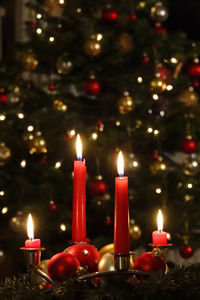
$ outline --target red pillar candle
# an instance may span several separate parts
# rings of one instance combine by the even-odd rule
[[[162,246],[163,245],[167,245],[167,233],[163,231],[163,218],[161,210],[159,210],[158,213],[157,218],[158,230],[153,232],[152,235],[152,244],[154,245],[158,245]]]
[[[124,164],[123,159],[122,152],[120,151],[118,159],[118,169],[119,177],[115,177],[115,206],[114,229],[114,253],[117,254],[128,254],[130,250],[130,245],[129,222],[129,212],[128,189],[128,177],[124,177]]]
[[[41,246],[41,240],[39,239],[34,239],[34,236],[33,223],[31,214],[29,214],[28,218],[27,227],[27,231],[29,239],[25,241],[25,248],[40,248]]]
[[[78,160],[74,162],[74,168],[73,189],[73,201],[72,222],[72,240],[73,242],[77,242],[86,241],[86,169],[85,162],[82,161],[82,147],[79,133],[77,136],[76,148],[77,150],[77,158]]]

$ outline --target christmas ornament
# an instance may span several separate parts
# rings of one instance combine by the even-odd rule
[[[127,33],[122,33],[119,37],[117,41],[117,48],[118,48],[120,52],[125,53],[125,54],[131,52],[133,49],[134,43],[133,45],[133,40],[132,36]]]
[[[153,28],[153,32],[156,34],[167,34],[168,32],[166,28],[167,27],[165,27],[160,23],[156,23]]]
[[[134,262],[134,269],[140,271],[153,273],[156,272],[160,272],[164,273],[166,268],[166,266],[163,258],[162,257],[154,256],[155,255],[151,252],[146,252],[138,256]]]
[[[11,155],[11,150],[5,145],[6,144],[2,142],[1,144],[0,142],[0,166],[2,166],[7,162]]]
[[[167,170],[167,166],[163,159],[163,157],[159,156],[158,157],[158,158],[153,161],[150,166],[150,170],[153,175],[154,175],[161,171],[165,171]]]
[[[14,86],[10,88],[10,91],[8,95],[8,103],[13,104],[18,103],[20,100],[21,95],[21,91],[19,87],[20,86]]]
[[[62,15],[64,7],[63,4],[61,4],[59,0],[45,0],[45,5],[48,16],[53,17],[60,17]]]
[[[200,63],[195,63],[195,62],[191,64],[190,64],[188,68],[188,72],[191,77],[196,79],[200,79]]]
[[[169,14],[168,9],[161,3],[163,2],[157,2],[151,9],[150,15],[153,20],[157,22],[163,22],[167,20]]]
[[[95,35],[93,35],[85,42],[84,46],[84,50],[85,54],[86,54],[90,56],[94,56],[94,57],[99,55],[101,52],[101,45],[100,41],[98,41]]]
[[[29,139],[28,143],[29,153],[32,154],[42,154],[47,153],[47,151],[46,142],[42,136],[38,135],[34,135],[33,137],[32,135],[32,139]]]
[[[156,78],[160,78],[163,82],[168,83],[171,81],[172,77],[170,70],[166,67],[162,66],[158,66],[156,70],[154,75]]]
[[[131,223],[132,219],[130,222],[130,236],[133,240],[137,240],[140,239],[140,238],[142,234],[142,230],[140,226],[132,222]]]
[[[133,110],[133,109],[135,105],[135,100],[130,96],[129,92],[124,92],[123,96],[118,100],[118,109],[121,114],[126,114]]]
[[[48,283],[42,276],[38,274],[35,268],[34,267],[31,273],[31,282],[37,285],[41,289],[46,289],[47,283]],[[38,266],[37,264],[37,268],[41,270],[45,273],[47,274],[47,266],[49,262],[49,259],[45,259],[47,260],[42,260]]]
[[[55,111],[64,112],[67,110],[67,105],[62,102],[64,101],[60,100],[56,99],[57,100],[54,100],[53,104],[53,108]]]
[[[137,17],[136,14],[132,13],[127,16],[129,20],[134,21],[138,18]]]
[[[68,253],[65,253],[61,252],[63,253],[58,253],[53,256],[49,261],[47,267],[48,274],[53,280],[58,281],[63,281],[67,279],[68,277],[72,277],[76,275],[76,270],[77,272],[78,267],[80,267],[80,263],[78,259],[74,256]]]
[[[57,59],[57,61],[56,65],[58,74],[66,75],[70,73],[72,69],[72,63],[69,59],[67,54],[65,54],[63,55]]]
[[[29,49],[26,53],[23,54],[22,59],[22,64],[23,68],[27,71],[31,71],[35,70],[38,64],[38,60],[35,53],[34,54],[33,50]]]
[[[99,120],[98,122],[97,120],[97,127],[100,132],[103,132],[104,128],[104,126],[103,122]]]
[[[89,273],[94,272],[98,271],[97,270],[98,263],[100,259],[100,255],[98,251],[93,245],[86,243],[77,243],[66,249],[65,252],[73,255],[78,259],[81,265],[81,267],[87,268],[87,270]]]
[[[100,272],[104,272],[115,271],[114,260],[114,255],[110,253],[107,253],[103,255],[100,260],[98,264],[98,271]]]
[[[4,88],[0,88],[0,104],[3,103],[5,103],[7,99],[7,93],[6,93]]]
[[[185,175],[192,176],[196,175],[200,170],[200,161],[198,157],[194,154],[193,154],[189,156],[183,161],[183,171]]]
[[[167,87],[166,83],[160,78],[155,78],[151,81],[150,86],[150,88],[151,92],[156,94],[160,94],[165,91],[166,87]]]
[[[105,220],[105,224],[108,226],[111,225],[112,221],[110,216],[107,216]]]
[[[193,248],[189,245],[182,245],[179,250],[180,255],[184,258],[187,259],[191,258],[193,255]]]
[[[102,11],[102,20],[107,23],[113,23],[117,20],[118,16],[117,11],[115,9],[110,6],[106,6]]]
[[[92,76],[83,83],[83,88],[86,94],[87,94],[91,96],[97,96],[100,92],[100,88],[101,90],[99,82]]]
[[[55,211],[57,209],[57,205],[54,203],[55,202],[51,200],[49,203],[49,210],[51,211]]]
[[[11,229],[15,232],[22,232],[26,230],[26,221],[27,221],[25,216],[23,212],[22,211],[18,211],[15,216],[12,217],[10,221],[10,225]]]
[[[112,254],[110,253],[114,253],[114,243],[109,243],[111,244],[108,244],[103,247],[99,250],[99,254],[101,255],[101,258],[104,254],[108,253]]]
[[[55,90],[56,86],[54,85],[56,84],[53,83],[49,84],[48,89],[50,92],[56,91]]]
[[[89,185],[89,191],[92,197],[96,197],[105,195],[106,191],[107,191],[107,187],[105,182],[102,180],[102,176],[98,176],[94,179],[96,180],[91,181]]]
[[[199,96],[198,95],[193,89],[190,88],[182,92],[181,93],[178,98],[178,100],[184,104],[186,106],[196,106],[199,100]]]
[[[150,61],[150,60],[149,56],[145,53],[142,57],[142,62],[146,64]]]
[[[193,138],[189,136],[185,138],[186,139],[182,141],[181,144],[181,151],[187,154],[191,154],[195,152],[196,148],[196,143],[191,139]]]

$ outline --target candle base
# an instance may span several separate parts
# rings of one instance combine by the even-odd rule
[[[21,247],[20,250],[24,251],[25,264],[26,264],[28,270],[33,269],[33,267],[34,267],[40,263],[41,259],[41,252],[46,249],[44,248],[29,248]]]
[[[155,245],[151,243],[148,245],[152,247],[152,254],[153,252],[154,256],[163,257],[164,259],[165,261],[168,253],[168,248],[172,246],[173,246],[173,244],[159,245]]]
[[[114,254],[114,262],[115,270],[118,271],[128,271],[130,266],[130,256],[133,255],[133,252],[131,252],[127,254]]]

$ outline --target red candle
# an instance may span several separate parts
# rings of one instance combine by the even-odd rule
[[[128,177],[124,177],[124,164],[123,159],[122,152],[120,151],[118,159],[118,169],[119,177],[115,177],[115,206],[114,229],[114,253],[117,254],[128,254],[130,249],[130,245],[129,222],[129,212],[128,189]]]
[[[76,146],[77,150],[77,158],[78,160],[74,162],[74,168],[73,189],[73,201],[72,222],[72,240],[73,242],[77,242],[86,241],[86,169],[85,162],[82,161],[82,147],[80,137],[78,133],[77,138]]]
[[[41,248],[41,240],[39,239],[34,239],[33,223],[31,214],[29,214],[28,218],[27,227],[27,231],[29,239],[25,241],[25,248]]]
[[[158,213],[157,218],[158,230],[153,232],[152,235],[152,241],[153,239],[152,244],[154,245],[158,245],[162,246],[163,245],[167,245],[167,233],[163,231],[163,218],[161,210],[159,210]]]

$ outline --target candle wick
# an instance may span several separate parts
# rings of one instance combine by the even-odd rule
[[[162,231],[160,228],[158,231],[159,234],[163,232]]]
[[[77,159],[78,161],[82,161],[82,158],[78,157]]]
[[[124,174],[119,174],[120,179],[121,178],[124,177]]]

